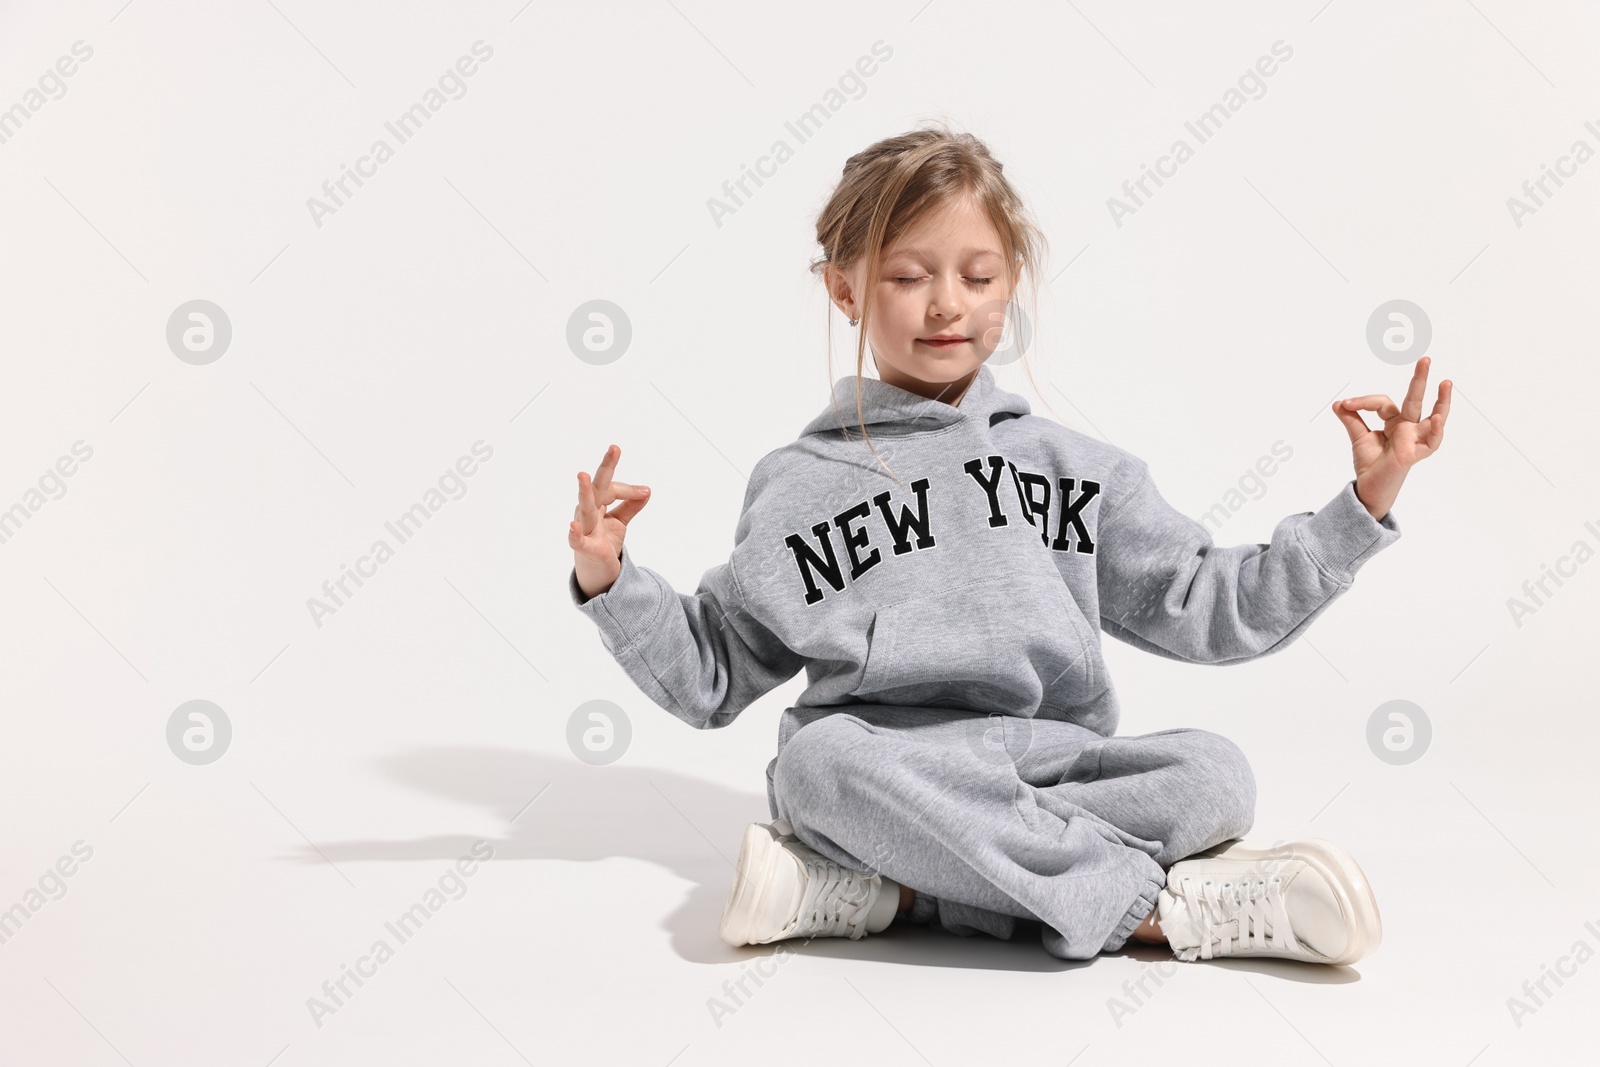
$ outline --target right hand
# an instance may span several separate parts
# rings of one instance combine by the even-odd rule
[[[569,544],[575,552],[574,568],[578,585],[586,597],[593,597],[608,591],[621,572],[620,559],[628,522],[648,503],[649,487],[614,481],[611,476],[620,457],[620,448],[612,443],[608,448],[592,480],[586,472],[578,471],[579,493],[574,519],[569,526]],[[618,499],[626,501],[609,513],[603,510]]]

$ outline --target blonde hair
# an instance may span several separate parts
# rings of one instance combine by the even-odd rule
[[[882,250],[932,212],[971,195],[999,234],[1012,285],[1007,312],[1026,282],[1030,307],[1036,308],[1038,275],[1048,243],[985,144],[971,134],[954,132],[941,123],[934,123],[881,140],[847,159],[840,180],[816,221],[816,238],[823,251],[808,268],[822,278],[827,267],[844,270],[864,261],[867,269],[862,293],[856,367],[858,423],[870,449],[898,483],[899,479],[872,447],[865,428],[860,385]],[[828,342],[829,383],[832,379],[832,318],[830,298]],[[1033,375],[1023,360],[1031,384]]]

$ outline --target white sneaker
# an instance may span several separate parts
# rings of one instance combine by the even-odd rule
[[[738,858],[733,882],[720,923],[719,934],[729,945],[762,944],[793,937],[846,936],[855,939],[886,929],[898,911],[899,885],[884,877],[847,868],[816,852],[796,837],[789,822],[780,819],[771,824],[753,823],[746,828]]]
[[[1381,940],[1381,921],[1373,893],[1361,868],[1347,852],[1331,842],[1313,837],[1260,849],[1235,839],[1173,863],[1157,901],[1159,926],[1181,961],[1230,957],[1272,956],[1333,965],[1350,964],[1376,950]]]

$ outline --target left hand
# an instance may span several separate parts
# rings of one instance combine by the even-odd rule
[[[1421,416],[1431,356],[1418,359],[1402,406],[1398,406],[1384,393],[1335,401],[1332,409],[1344,424],[1352,442],[1357,496],[1376,521],[1387,515],[1411,466],[1439,450],[1450,405],[1452,382],[1442,380],[1431,415],[1423,420]],[[1359,411],[1374,411],[1384,422],[1383,429],[1369,429]]]

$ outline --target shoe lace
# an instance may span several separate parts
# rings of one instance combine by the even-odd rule
[[[1292,952],[1303,951],[1291,928],[1281,888],[1281,876],[1222,882],[1219,886],[1212,878],[1198,881],[1186,875],[1180,879],[1179,894],[1187,901],[1185,928],[1176,935],[1186,947],[1177,952],[1181,960],[1227,956],[1245,948]]]
[[[866,932],[865,927],[874,898],[875,876],[845,867],[819,854],[801,857],[807,876],[793,936],[847,936],[859,940]]]

